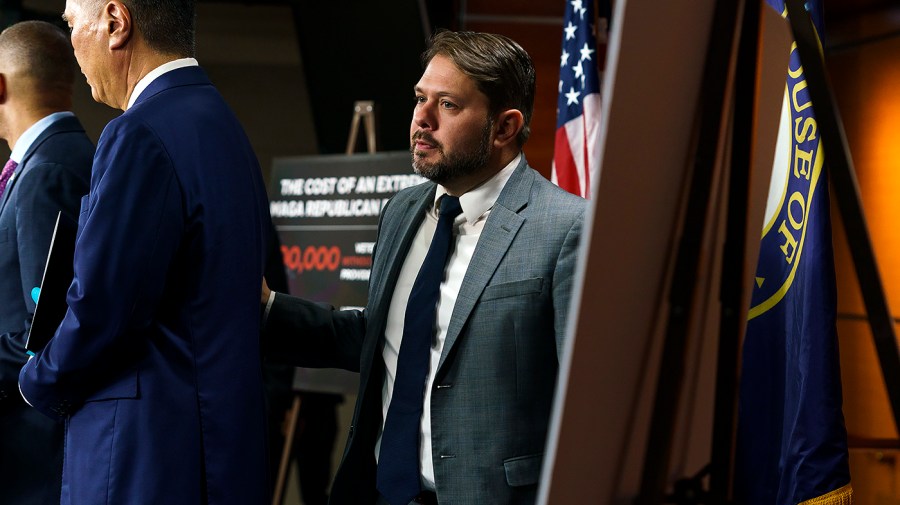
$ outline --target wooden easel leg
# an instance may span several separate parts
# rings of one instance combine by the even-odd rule
[[[282,505],[286,480],[290,462],[290,456],[299,416],[299,412],[302,400],[300,394],[295,394],[288,420],[288,425],[283,448],[282,455],[273,498],[272,505]]]
[[[356,101],[354,107],[354,114],[352,119],[348,141],[345,154],[352,155],[355,150],[358,131],[361,123],[365,130],[367,149],[369,153],[376,153],[376,139],[374,109],[374,101],[368,100]]]

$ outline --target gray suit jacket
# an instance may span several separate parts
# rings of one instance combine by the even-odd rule
[[[527,504],[535,501],[568,311],[585,204],[585,200],[562,191],[529,167],[523,157],[491,211],[460,289],[435,378],[431,404],[433,458],[438,499],[441,504]],[[276,295],[265,329],[268,356],[287,360],[299,366],[344,368],[361,372],[359,394],[344,456],[333,486],[331,504],[373,504],[376,496],[374,446],[382,420],[381,393],[384,366],[380,353],[393,289],[411,243],[435,194],[435,184],[427,183],[399,192],[383,210],[370,279],[368,307],[365,311],[338,311],[286,295]]]

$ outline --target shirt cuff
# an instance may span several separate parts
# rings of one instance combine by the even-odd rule
[[[274,290],[271,290],[265,308],[262,321],[264,327],[266,323],[272,306],[273,305],[276,293]]]
[[[20,395],[25,402],[27,404],[31,407],[33,408],[33,406],[28,400],[23,393],[21,387],[21,383],[17,384]]]

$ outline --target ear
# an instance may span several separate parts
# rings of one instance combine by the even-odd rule
[[[130,12],[126,6],[119,0],[111,0],[104,6],[101,18],[102,25],[106,28],[109,38],[109,49],[112,50],[122,49],[129,41],[133,33],[133,25]]]
[[[495,124],[495,137],[493,141],[493,145],[498,148],[502,148],[516,141],[517,136],[524,126],[524,116],[518,109],[510,109],[502,112],[498,115]]]
[[[7,90],[6,77],[4,73],[0,73],[0,104],[6,103],[7,99]]]

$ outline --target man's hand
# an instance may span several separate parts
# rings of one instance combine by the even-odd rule
[[[271,293],[270,289],[267,285],[264,277],[262,280],[261,303],[263,305],[267,305],[269,297]]]

